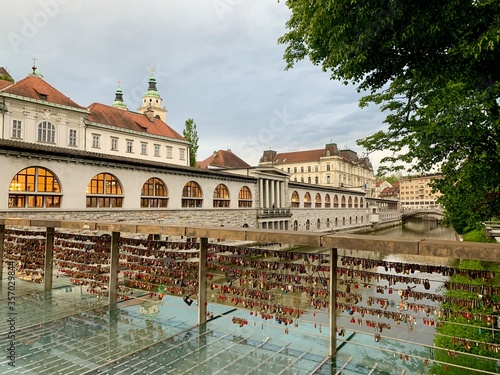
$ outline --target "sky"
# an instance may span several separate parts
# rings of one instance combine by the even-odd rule
[[[285,25],[291,13],[283,0],[120,0],[4,0],[0,18],[0,66],[5,66],[16,81],[30,74],[34,55],[39,70],[47,82],[82,106],[97,102],[111,105],[120,80],[128,110],[136,111],[145,92],[153,65],[158,90],[168,111],[167,123],[181,135],[187,118],[195,121],[199,138],[198,160],[203,160],[219,149],[230,150],[251,165],[257,165],[264,150],[286,152],[324,148],[326,143],[335,143],[341,148],[348,148],[357,152],[359,156],[366,156],[365,150],[356,145],[356,141],[386,127],[383,122],[385,115],[375,105],[361,110],[357,103],[364,93],[358,93],[355,86],[331,80],[329,74],[305,59],[290,70],[285,70],[284,47],[276,42],[286,31]],[[372,153],[368,155],[376,171],[383,153]]]

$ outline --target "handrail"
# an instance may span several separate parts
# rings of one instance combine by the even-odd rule
[[[326,249],[336,248],[385,253],[409,254],[420,256],[430,256],[446,258],[471,259],[487,261],[500,262],[500,244],[426,239],[417,240],[411,239],[364,235],[344,234],[326,234],[322,232],[289,231],[245,228],[212,227],[206,226],[166,225],[151,223],[115,222],[89,221],[66,221],[35,219],[1,218],[0,225],[11,226],[58,228],[72,230],[83,230],[134,233],[174,235],[182,236],[212,238],[222,238],[230,240],[249,241],[287,244],[292,243],[298,245],[322,247]]]

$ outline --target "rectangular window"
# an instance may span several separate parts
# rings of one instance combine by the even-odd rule
[[[22,138],[22,124],[21,120],[13,120],[12,133],[12,138],[16,138],[18,139]]]
[[[92,148],[100,148],[100,139],[101,135],[99,134],[92,134]]]
[[[111,137],[111,150],[113,151],[117,151],[118,149],[118,138],[114,137]]]
[[[127,140],[126,143],[126,152],[129,153],[133,153],[133,140]]]
[[[171,159],[172,157],[172,147],[168,146],[166,148],[166,158],[167,158]]]
[[[141,142],[141,155],[147,155],[147,145],[149,145],[145,142]]]
[[[179,149],[179,159],[181,160],[185,160],[185,149],[181,149],[183,148]]]
[[[75,129],[70,129],[69,132],[69,146],[77,146],[77,130]]]
[[[160,157],[160,145],[156,144],[154,146],[154,156],[156,157]]]

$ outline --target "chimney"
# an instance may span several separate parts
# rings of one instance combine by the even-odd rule
[[[154,112],[151,107],[148,107],[144,113],[148,118],[150,121],[151,122],[155,121],[154,120]]]

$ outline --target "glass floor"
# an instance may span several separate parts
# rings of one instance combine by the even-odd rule
[[[214,316],[205,325],[198,327],[196,301],[188,307],[180,297],[165,296],[162,301],[151,299],[149,295],[134,295],[133,299],[119,303],[113,309],[106,306],[107,300],[100,300],[86,293],[82,287],[68,285],[69,280],[62,278],[54,279],[55,289],[45,293],[42,285],[16,279],[15,306],[8,304],[8,287],[5,269],[0,291],[0,347],[3,353],[0,359],[0,374],[193,374],[345,374],[426,374],[422,361],[393,357],[392,351],[382,351],[373,342],[373,335],[347,332],[335,358],[327,361],[328,341],[328,328],[326,324],[310,323],[316,318],[304,316],[298,327],[291,325],[286,327],[273,319],[265,320],[250,314],[248,310],[240,310],[227,306],[208,303],[208,311]],[[387,342],[385,349],[393,345],[393,352],[410,352],[416,357],[426,358],[425,349],[412,347],[402,348],[402,344]],[[15,368],[10,365],[8,355],[11,346],[8,334],[14,325],[15,331]],[[234,324],[233,318],[245,319],[249,324]]]

